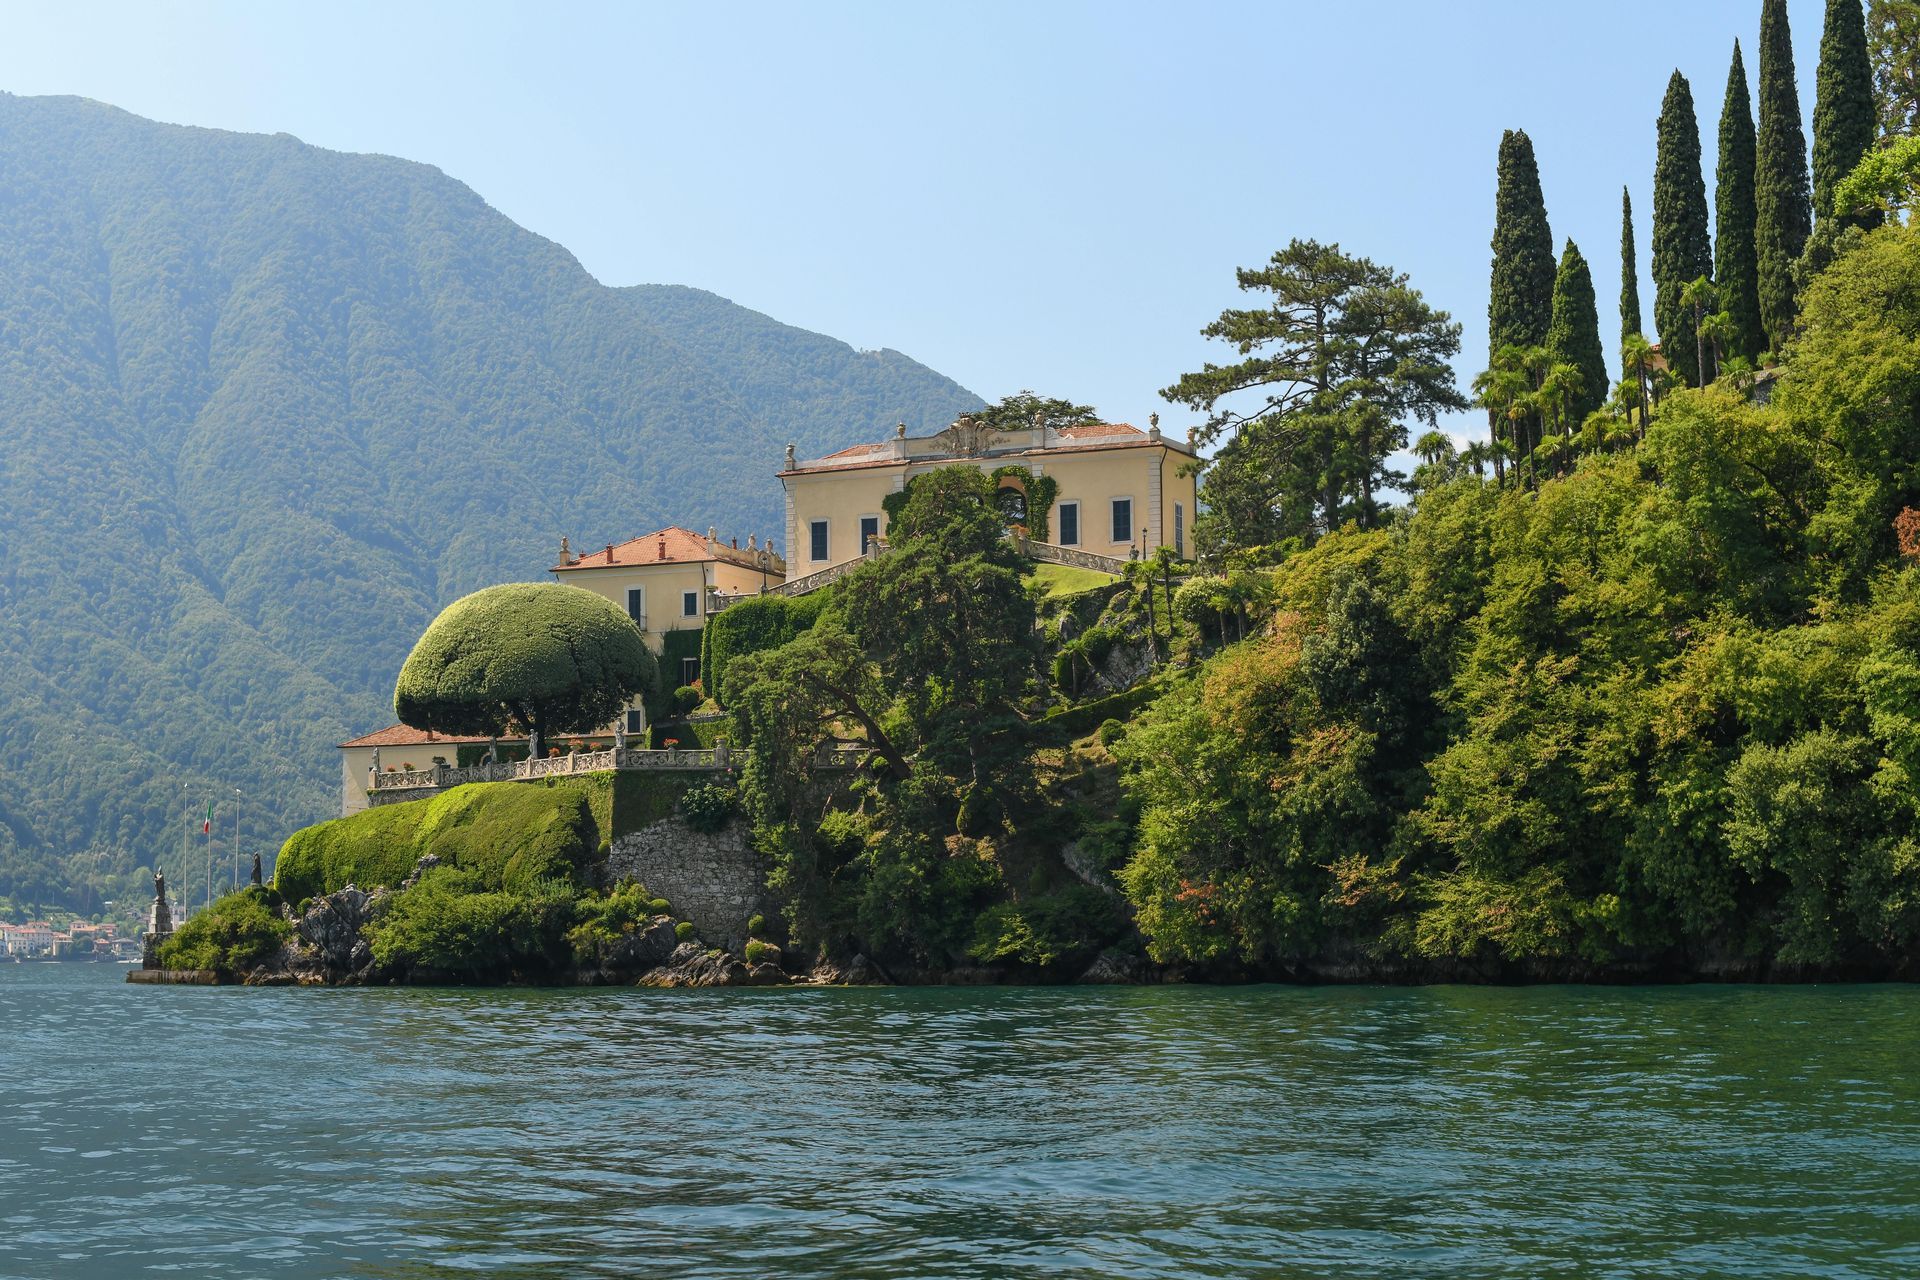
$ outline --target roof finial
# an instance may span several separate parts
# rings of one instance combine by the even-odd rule
[[[560,559],[560,563],[564,566],[570,564],[571,560],[569,540],[564,534],[561,540]]]
[[[899,422],[896,428],[896,438],[901,439],[905,439],[907,432],[907,425],[903,422]]]
[[[796,447],[794,443],[789,442],[786,447],[785,454],[785,469],[790,470],[795,469],[797,465],[796,458]]]

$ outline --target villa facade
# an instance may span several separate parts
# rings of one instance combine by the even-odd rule
[[[834,571],[883,548],[888,529],[884,501],[915,477],[946,466],[972,466],[997,477],[1009,523],[1025,530],[1020,544],[1037,560],[1076,564],[1112,573],[1166,545],[1185,558],[1196,507],[1197,457],[1191,435],[1181,442],[1162,435],[1155,414],[1146,432],[1123,422],[997,430],[966,416],[938,434],[910,438],[902,426],[892,440],[849,447],[817,460],[798,461],[791,445],[779,477],[784,492],[788,556],[779,555],[772,539],[723,540],[675,526],[581,554],[563,537],[554,579],[593,591],[624,609],[660,662],[662,679],[669,687],[694,684],[699,674],[701,633],[710,617],[738,599],[766,593],[803,594],[836,575]],[[398,724],[340,744],[343,816],[372,806],[375,774],[391,780],[380,788],[382,798],[418,775],[462,773],[462,748],[475,763],[490,739],[437,734]],[[645,710],[636,700],[615,723],[593,734],[553,736],[548,746],[614,752],[646,728]],[[503,762],[524,756],[525,738],[493,739]],[[709,767],[683,752],[674,767]],[[1048,486],[1053,490],[1045,511],[1030,509]]]
[[[1147,432],[1125,423],[1098,423],[1055,429],[1044,424],[1013,430],[995,430],[966,417],[933,436],[909,437],[902,426],[892,440],[853,446],[815,460],[796,460],[792,446],[778,477],[784,489],[788,559],[795,575],[811,575],[862,557],[870,542],[886,538],[885,499],[914,477],[945,466],[974,466],[990,473],[1009,468],[1052,479],[1055,491],[1041,542],[1121,560],[1150,555],[1163,544],[1185,557],[1197,500],[1194,445],[1162,435],[1156,417]],[[1026,489],[1018,475],[1004,475],[1001,487],[1018,490],[1023,505]]]
[[[669,687],[692,684],[698,679],[699,655],[698,633],[710,615],[731,599],[768,591],[786,581],[786,562],[773,547],[750,535],[744,549],[736,539],[723,543],[710,528],[704,537],[686,528],[670,527],[589,553],[576,555],[563,538],[560,562],[550,570],[557,580],[594,591],[623,608],[662,662],[662,677]],[[639,732],[644,718],[631,721],[628,731]]]

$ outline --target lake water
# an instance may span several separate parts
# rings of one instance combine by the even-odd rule
[[[0,965],[0,1276],[1068,1277],[1920,1276],[1920,989],[1900,987],[903,989],[706,991],[272,990],[128,987],[112,965]]]

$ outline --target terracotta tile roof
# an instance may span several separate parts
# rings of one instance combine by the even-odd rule
[[[554,566],[554,571],[630,566],[666,563],[697,563],[715,559],[703,535],[681,527],[669,527],[607,548],[582,553],[568,563]]]
[[[853,459],[890,453],[890,446],[883,443],[869,443],[850,446],[825,456],[826,459]]]
[[[1073,451],[1142,447],[1156,443],[1148,433],[1128,423],[1091,423],[1063,428],[1053,433],[1046,447],[1007,442],[983,456],[1003,460]],[[788,475],[891,466],[920,466],[949,460],[950,455],[921,453],[896,454],[892,442],[856,444],[790,469],[783,469],[779,474]],[[1186,453],[1190,447],[1170,437],[1162,437],[1158,443]],[[912,443],[924,442],[923,436]]]
[[[1062,428],[1056,434],[1065,439],[1090,439],[1132,436],[1145,437],[1146,433],[1127,423],[1094,423]]]
[[[338,744],[338,748],[347,748],[485,744],[492,740],[484,736],[473,736],[438,734],[399,724]],[[595,734],[550,734],[546,740],[556,742],[608,737],[605,733]],[[496,739],[503,744],[524,741],[524,736],[508,733]]]
[[[337,745],[342,748],[484,743],[489,740],[484,737],[441,735],[400,724],[396,724],[384,729]]]

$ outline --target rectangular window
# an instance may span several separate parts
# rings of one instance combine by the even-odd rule
[[[1184,509],[1183,504],[1175,503],[1174,508],[1174,548],[1176,556],[1181,559],[1185,559],[1184,540]]]
[[[696,617],[699,613],[699,591],[683,591],[683,617]]]
[[[866,553],[873,540],[877,539],[879,535],[879,516],[862,516],[859,521],[860,537],[860,549],[862,556]]]
[[[1131,498],[1116,498],[1111,500],[1111,542],[1118,544],[1130,544],[1134,536]]]
[[[1077,501],[1058,503],[1059,529],[1059,546],[1078,546],[1080,542],[1079,505]]]
[[[630,734],[639,734],[645,730],[645,713],[643,709],[633,708],[626,711],[626,731]]]
[[[682,657],[681,664],[680,682],[682,686],[691,686],[700,678],[700,659],[692,657]]]
[[[829,522],[824,519],[817,519],[810,522],[809,532],[810,542],[810,560],[817,562],[822,562],[828,559],[828,546]]]
[[[643,587],[628,588],[627,595],[627,612],[638,628],[645,629],[645,592]]]

